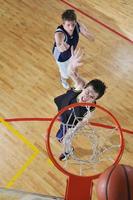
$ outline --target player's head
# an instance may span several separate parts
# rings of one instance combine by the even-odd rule
[[[71,35],[73,32],[76,25],[77,16],[76,15],[74,11],[74,10],[69,9],[69,10],[64,11],[62,15],[63,25],[64,29]]]
[[[94,79],[90,81],[85,85],[84,89],[85,88],[86,89],[87,88],[91,86],[92,86],[94,90],[98,95],[96,99],[97,99],[101,98],[104,94],[106,89],[106,86],[104,82],[98,79]]]
[[[86,84],[84,88],[81,93],[80,98],[81,101],[84,102],[93,102],[98,99],[102,97],[104,94],[106,89],[106,85],[101,80],[97,79],[94,79],[92,80]]]

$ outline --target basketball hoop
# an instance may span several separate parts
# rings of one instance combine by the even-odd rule
[[[65,196],[65,200],[89,200],[91,199],[93,180],[94,179],[98,178],[102,171],[98,173],[94,171],[95,174],[91,175],[88,175],[88,171],[85,169],[84,165],[88,167],[89,166],[91,166],[99,164],[103,160],[103,156],[104,152],[108,152],[109,151],[116,146],[119,148],[115,156],[115,159],[112,159],[112,164],[110,165],[117,165],[119,162],[122,156],[124,149],[124,140],[122,130],[120,124],[111,112],[99,105],[90,103],[76,103],[68,106],[62,109],[52,120],[49,126],[48,131],[46,138],[46,145],[48,153],[49,156],[54,165],[64,174],[68,176],[66,191]],[[51,136],[52,132],[55,133],[57,129],[57,122],[59,125],[59,120],[58,120],[62,115],[65,112],[71,110],[75,110],[76,107],[95,107],[96,109],[96,117],[91,119],[93,121],[89,121],[88,126],[88,130],[87,128],[83,129],[83,127],[80,129],[81,133],[77,133],[73,136],[75,137],[75,135],[81,137],[85,135],[88,139],[83,140],[86,141],[84,142],[93,140],[92,141],[92,147],[93,145],[92,153],[92,157],[90,158],[87,157],[87,160],[82,160],[82,158],[78,158],[78,156],[73,156],[73,154],[70,160],[66,161],[66,166],[70,161],[70,164],[75,167],[71,167],[77,170],[78,172],[77,167],[83,166],[83,174],[77,174],[74,172],[66,169],[65,170],[63,165],[54,154],[52,149],[51,147],[55,140],[56,136]],[[98,121],[107,118],[107,115],[109,119],[109,123],[113,123],[114,129],[117,133],[116,135],[119,139],[119,145],[112,145],[111,141],[110,143],[109,141],[110,147],[106,144],[104,148],[99,145],[98,143],[100,139],[98,134],[96,133],[100,131],[97,129],[108,129],[108,124],[104,126]],[[101,113],[101,111],[106,115],[101,117],[100,118]],[[70,128],[70,124],[65,124],[65,128],[66,126]],[[74,120],[78,120],[81,121],[83,120],[77,118]],[[58,145],[61,146],[61,145],[58,141]],[[108,140],[104,142],[108,143]],[[104,136],[105,138],[108,134]],[[97,120],[96,122],[93,120]],[[100,136],[102,135],[100,132]],[[86,173],[85,175],[85,171],[87,171]],[[55,128],[54,126],[55,123]],[[109,125],[110,128],[110,124]]]

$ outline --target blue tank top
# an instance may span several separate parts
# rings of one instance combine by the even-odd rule
[[[75,107],[74,109],[68,110],[63,113],[62,112],[61,118],[63,123],[67,123],[71,126],[73,123],[73,121],[75,126],[78,122],[79,119],[79,121],[86,115],[88,111],[87,107],[79,106]],[[77,96],[82,92],[80,91],[75,91],[72,87],[71,89],[66,92],[66,93],[55,98],[54,99],[55,104],[57,105],[58,111],[65,107],[66,106],[71,105],[69,104],[77,103]],[[90,111],[92,111],[96,108],[94,107],[90,107]],[[75,115],[77,119],[78,117],[78,120],[75,120]],[[69,118],[69,123],[68,121]],[[70,116],[71,114],[71,118]]]
[[[72,36],[68,35],[70,34],[68,33],[67,32],[63,27],[63,25],[58,26],[55,32],[56,34],[56,32],[60,32],[64,33],[65,39],[64,37],[64,42],[65,42],[70,45],[69,49],[63,52],[59,52],[57,48],[56,43],[54,43],[53,50],[53,52],[52,50],[54,56],[56,60],[60,62],[64,62],[68,60],[71,56],[71,47],[72,45],[74,49],[74,51],[77,46],[79,40],[79,36],[80,28],[79,24],[77,23],[73,32]]]

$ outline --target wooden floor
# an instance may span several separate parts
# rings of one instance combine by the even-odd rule
[[[62,12],[70,7],[60,0],[5,0],[0,0],[0,113],[2,118],[33,117],[53,117],[57,111],[53,101],[54,97],[66,91],[60,85],[58,69],[51,53],[53,42],[54,32],[58,24],[61,24],[60,16]],[[87,80],[98,78],[102,79],[108,87],[105,96],[99,100],[99,104],[111,111],[119,121],[122,127],[133,131],[133,56],[133,42],[126,40],[119,35],[107,29],[93,20],[77,11],[78,19],[84,23],[88,27],[95,36],[95,42],[90,42],[81,36],[79,46],[85,48],[86,60],[85,64],[80,71],[80,74]],[[44,143],[44,137],[50,122],[14,122],[9,124],[16,129],[31,143],[39,150],[39,154],[32,161],[26,170],[11,183],[11,188],[23,190],[30,192],[38,193],[55,196],[63,196],[65,191],[66,179],[49,161]],[[95,18],[111,27],[121,34],[133,41],[133,24],[132,22],[133,14],[132,10],[133,6],[133,2],[128,0],[105,1],[103,0],[98,1],[94,0],[87,1],[75,0],[69,0],[68,2],[80,9],[85,13]],[[0,187],[6,187],[10,181],[32,153],[32,152],[12,131],[7,131],[2,123],[0,127],[1,132],[0,137],[0,153],[1,157],[0,162]],[[133,135],[124,133],[126,144],[125,152],[121,162],[125,164],[133,165],[132,155],[133,153]],[[93,199],[96,199],[95,193]]]

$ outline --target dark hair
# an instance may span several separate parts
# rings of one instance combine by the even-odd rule
[[[86,84],[84,88],[86,88],[91,85],[91,87],[92,85],[94,90],[96,90],[94,91],[100,95],[96,98],[98,99],[104,95],[102,94],[104,94],[106,89],[106,85],[104,84],[105,83],[98,79],[94,79],[92,80]]]
[[[62,20],[63,20],[66,21],[64,20],[72,21],[76,21],[77,19],[77,17],[74,10],[70,9],[69,9],[65,11],[64,11],[62,15]]]

